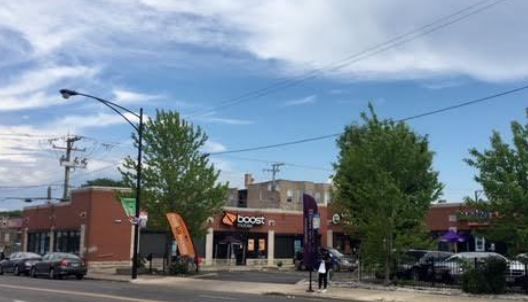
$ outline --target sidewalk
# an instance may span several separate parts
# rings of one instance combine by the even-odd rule
[[[324,297],[350,301],[373,302],[385,301],[406,302],[448,302],[455,301],[466,302],[489,301],[505,302],[508,301],[528,301],[528,295],[475,296],[465,294],[458,290],[448,290],[444,292],[432,293],[413,289],[399,288],[377,289],[349,288],[331,287],[325,294],[317,293],[306,293],[307,283],[302,281],[295,285],[287,284],[278,284],[247,282],[209,280],[190,278],[166,277],[149,279],[143,278],[132,281],[133,283],[176,287],[184,287],[187,289],[197,289],[201,290],[205,289],[216,292],[226,292],[226,291],[246,294],[277,295],[296,297],[308,297],[317,298]],[[316,283],[312,284],[316,289]]]

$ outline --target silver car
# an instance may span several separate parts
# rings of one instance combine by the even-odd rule
[[[516,260],[510,260],[500,254],[493,252],[461,252],[463,253],[458,253],[448,258],[444,261],[435,264],[435,274],[438,279],[448,279],[452,281],[458,281],[462,276],[468,267],[474,266],[475,261],[480,262],[490,257],[502,260],[508,265],[508,271],[506,274],[506,282],[515,282],[516,279],[524,276],[524,265],[520,262]]]

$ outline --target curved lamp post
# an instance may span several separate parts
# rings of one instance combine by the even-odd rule
[[[93,99],[105,105],[126,120],[136,131],[138,135],[138,154],[136,192],[135,222],[134,227],[133,259],[132,260],[132,271],[131,275],[132,279],[137,279],[138,252],[139,227],[138,225],[141,201],[142,153],[143,143],[142,145],[143,135],[143,130],[144,126],[143,121],[143,108],[140,107],[139,114],[117,104],[101,98],[94,96],[67,89],[61,89],[60,92],[63,98],[67,99],[73,96],[82,96]],[[123,112],[128,113],[139,119],[139,123],[137,125],[129,119]]]

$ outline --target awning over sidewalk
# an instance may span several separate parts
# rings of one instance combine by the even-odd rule
[[[460,242],[465,242],[467,239],[465,235],[452,231],[448,231],[448,232],[444,234],[440,237],[440,241],[445,242],[453,243]]]

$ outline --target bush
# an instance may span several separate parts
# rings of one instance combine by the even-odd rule
[[[196,265],[193,259],[187,258],[179,258],[178,260],[172,263],[169,267],[169,274],[174,275],[190,274],[195,272],[196,270]]]
[[[462,277],[462,289],[466,292],[476,294],[503,294],[506,286],[506,279],[505,274],[507,273],[508,269],[507,263],[501,259],[493,258],[490,257],[482,261],[477,262],[477,268],[473,265],[468,269],[465,272]]]
[[[277,265],[279,268],[283,266],[283,262],[282,261],[278,261]]]

